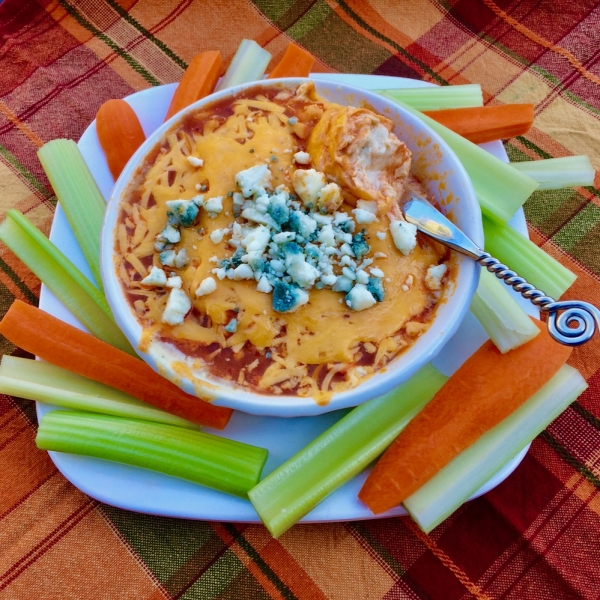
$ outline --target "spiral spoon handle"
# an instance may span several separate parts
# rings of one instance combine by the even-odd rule
[[[579,301],[557,301],[546,295],[488,253],[483,251],[480,257],[475,260],[502,281],[549,315],[548,322],[548,331],[555,340],[564,345],[575,346],[583,344],[592,338],[597,328],[600,329],[600,310],[587,302]]]
[[[425,199],[415,194],[403,207],[404,216],[408,222],[414,224],[417,229],[441,243],[473,259],[544,312],[548,314],[548,332],[559,343],[570,346],[580,345],[590,340],[597,329],[600,330],[600,310],[591,304],[583,301],[557,301],[546,295],[498,260],[480,248],[468,237]]]

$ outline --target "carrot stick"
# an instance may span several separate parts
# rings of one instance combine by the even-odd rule
[[[527,133],[534,120],[534,104],[509,104],[505,105],[462,108],[431,111],[423,111],[424,114],[474,143],[482,143],[490,141],[510,138]]]
[[[269,74],[268,79],[287,77],[307,77],[316,59],[308,52],[295,44],[290,42],[283,56],[280,61]]]
[[[195,56],[186,69],[172,99],[165,118],[165,122],[176,113],[213,92],[220,74],[221,66],[221,53],[218,51],[206,51]]]
[[[48,362],[98,382],[111,386],[151,405],[195,423],[221,429],[225,427],[231,416],[233,410],[212,405],[194,396],[189,395],[157,373],[146,363],[66,323],[31,305],[16,299],[0,322],[0,333],[16,345]]]
[[[116,180],[132,155],[146,139],[138,117],[128,103],[120,99],[112,99],[104,103],[100,108],[96,116],[96,127],[98,138],[106,156],[109,168],[114,179]]]
[[[542,323],[535,321],[540,329],[540,334],[524,345],[502,355],[490,340],[481,347],[462,365],[418,415],[409,423],[383,455],[361,489],[358,497],[377,515],[397,505],[414,492],[466,448],[512,413],[552,378],[569,357],[571,348],[557,344],[551,337]]]

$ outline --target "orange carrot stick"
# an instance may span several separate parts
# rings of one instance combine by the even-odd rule
[[[138,117],[128,103],[119,99],[113,99],[104,103],[100,108],[96,116],[96,126],[98,138],[106,156],[110,171],[114,179],[117,179],[127,162],[139,147],[146,139]]]
[[[283,56],[280,61],[269,74],[268,79],[287,77],[307,77],[316,59],[308,52],[295,44],[290,42]]]
[[[223,429],[231,417],[232,409],[215,406],[188,394],[167,380],[142,361],[66,323],[31,305],[16,299],[0,323],[0,333],[16,345],[48,362],[93,380],[109,385],[158,408],[198,424]]]
[[[534,120],[534,104],[509,104],[505,105],[462,108],[431,111],[423,111],[424,114],[476,144],[495,140],[506,139],[527,133]]]
[[[572,348],[560,345],[551,338],[544,325],[536,321],[540,329],[540,334],[524,345],[502,355],[490,340],[477,350],[456,372],[417,416],[409,423],[383,455],[361,489],[358,497],[377,515],[397,505],[414,492],[466,448],[512,413],[552,378],[569,357]]]
[[[181,110],[211,93],[215,88],[221,69],[221,53],[218,51],[206,51],[195,56],[189,64],[185,71],[172,99],[165,118],[165,121]]]

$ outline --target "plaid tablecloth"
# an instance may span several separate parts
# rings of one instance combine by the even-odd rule
[[[0,396],[0,599],[208,599],[285,598],[318,599],[473,598],[555,599],[600,597],[600,341],[599,337],[574,352],[571,363],[589,380],[589,390],[536,439],[516,472],[486,496],[467,504],[429,535],[422,534],[408,518],[297,526],[275,541],[262,526],[177,520],[136,514],[101,504],[78,491],[57,471],[47,454],[35,448],[36,419],[33,402]],[[104,100],[179,79],[190,58],[201,50],[220,49],[227,63],[242,38],[254,38],[278,59],[291,39],[319,58],[315,70],[393,75],[447,84],[481,83],[486,103],[533,102],[536,106],[535,127],[525,136],[510,140],[505,147],[514,161],[588,153],[596,168],[600,168],[600,9],[594,0],[194,0],[5,0],[0,6],[0,219],[8,208],[18,208],[48,233],[57,201],[35,155],[38,147],[57,136],[78,139]],[[578,280],[565,296],[598,303],[600,286],[600,191],[593,187],[534,194],[525,206],[531,239],[578,274]],[[0,309],[3,314],[15,298],[37,304],[40,283],[4,246],[0,250]],[[1,353],[22,354],[5,340],[1,340]]]

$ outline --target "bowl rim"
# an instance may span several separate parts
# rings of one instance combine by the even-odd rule
[[[385,106],[386,116],[394,121],[394,110],[411,125],[428,136],[451,161],[453,170],[461,185],[461,202],[468,202],[471,219],[469,235],[480,246],[483,242],[483,232],[480,209],[471,181],[459,159],[438,134],[404,108],[370,91],[343,83],[309,78],[282,78],[250,82],[216,92],[192,104],[173,116],[148,136],[131,158],[115,183],[105,214],[101,240],[101,271],[107,300],[118,324],[136,351],[152,368],[184,389],[188,393],[194,394],[194,383],[180,376],[161,363],[163,358],[155,345],[148,354],[138,349],[142,329],[125,298],[113,263],[115,255],[113,230],[117,218],[120,198],[129,185],[133,174],[144,159],[164,135],[186,115],[211,104],[249,89],[266,86],[295,87],[307,82],[313,82],[320,96],[332,91],[357,98],[361,102]],[[479,270],[474,262],[461,257],[458,261],[458,276],[464,279],[451,296],[452,304],[458,306],[450,313],[451,320],[440,335],[429,335],[437,319],[437,314],[430,329],[405,352],[389,363],[395,367],[383,369],[356,387],[334,395],[328,404],[320,405],[311,397],[284,395],[263,395],[222,384],[214,399],[214,403],[257,415],[287,417],[309,416],[358,405],[372,398],[388,392],[405,381],[421,367],[434,358],[458,328],[466,314],[477,285]],[[428,339],[426,347],[417,352],[412,351],[421,339]],[[400,359],[403,363],[399,373],[394,364]]]

